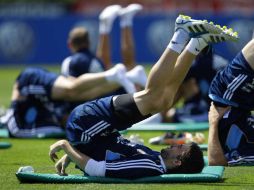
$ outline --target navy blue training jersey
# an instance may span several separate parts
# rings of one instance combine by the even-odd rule
[[[114,109],[112,103],[112,96],[103,98],[80,105],[73,110],[69,117],[66,128],[66,132],[67,138],[75,148],[94,159],[98,161],[106,160],[106,177],[129,178],[136,178],[140,177],[160,175],[166,172],[164,164],[160,156],[160,153],[152,150],[145,146],[132,143],[128,140],[123,138],[118,131],[126,129],[132,126],[133,121],[126,122],[121,119],[114,113]]]
[[[61,70],[61,74],[65,76],[69,76],[78,77],[83,74],[88,73],[92,73],[103,72],[105,69],[104,64],[92,53],[87,49],[83,49],[79,51],[68,57],[63,61]],[[120,88],[116,90],[103,96],[104,97],[110,96],[113,95],[125,94],[126,92],[124,88]],[[74,106],[78,104],[73,103],[72,107],[76,107]]]
[[[254,163],[254,117],[252,116],[250,111],[246,111],[238,108],[231,108],[230,112],[225,114],[219,123],[218,130],[219,128],[219,139],[226,158],[227,158],[229,165],[239,165],[243,164]]]
[[[157,176],[166,173],[166,169],[162,160],[160,156],[139,153],[134,155],[130,156],[127,157],[123,156],[120,158],[113,160],[106,160],[106,170],[105,177],[119,178],[132,179],[144,177]]]
[[[68,57],[64,60],[62,64],[61,73],[65,76],[70,76],[77,77],[85,73],[93,73],[102,72],[106,69],[105,68],[101,61],[93,54],[87,49],[83,49],[79,51]]]
[[[246,109],[252,110],[254,107],[254,93],[254,73],[252,69],[246,60],[241,51],[228,66],[217,74],[213,80],[210,87],[209,92],[209,96],[214,102],[218,102],[223,104],[241,108]]]

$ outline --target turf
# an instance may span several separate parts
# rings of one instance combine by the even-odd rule
[[[254,167],[236,167],[226,168],[223,182],[217,183],[186,183],[182,184],[178,183],[170,184],[100,184],[35,184],[20,184],[16,178],[15,173],[20,166],[30,165],[35,168],[36,172],[47,173],[54,173],[54,165],[50,160],[48,156],[49,145],[56,141],[56,139],[30,140],[26,139],[0,139],[0,141],[3,141],[12,143],[12,147],[8,149],[0,149],[0,189],[6,190],[25,189],[23,190],[36,189],[36,190],[43,189],[52,190],[59,189],[79,189],[108,190],[112,189],[123,190],[139,190],[143,189],[150,190],[163,190],[174,189],[187,190],[198,189],[207,190],[219,189],[224,190],[253,189],[254,185]],[[12,86],[15,79],[22,67],[0,67],[0,105],[8,106],[9,104]],[[140,136],[144,139],[146,144],[147,144],[149,138],[155,136],[162,134],[162,132],[140,132]],[[79,170],[74,169],[74,165],[70,165],[66,172],[73,173],[79,173]],[[59,71],[58,65],[53,67],[48,67],[50,70]],[[155,146],[150,146],[150,147],[159,151],[163,146]]]

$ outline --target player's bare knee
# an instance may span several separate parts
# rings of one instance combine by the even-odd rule
[[[167,98],[169,97],[166,97],[162,94],[159,95],[158,93],[157,95],[153,96],[150,100],[149,102],[151,111],[156,112],[160,112],[167,109],[169,104],[171,105],[172,104],[170,99]]]
[[[153,90],[149,91],[149,89],[146,93],[147,98],[148,96],[146,103],[147,104],[146,107],[148,107],[151,112],[151,113],[160,112],[168,108],[173,104],[173,100],[174,98],[171,93],[166,92],[163,90],[164,91],[155,90],[157,91]]]

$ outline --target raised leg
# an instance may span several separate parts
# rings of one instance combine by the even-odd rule
[[[194,20],[188,17],[180,16],[176,20],[176,26],[175,33],[171,41],[159,60],[154,66],[151,71],[149,75],[147,85],[144,91],[138,92],[134,94],[134,99],[139,110],[141,114],[146,115],[156,113],[170,108],[174,100],[175,95],[179,87],[186,75],[190,67],[193,60],[200,51],[210,43],[216,43],[226,41],[234,41],[238,39],[238,35],[231,30],[232,29],[222,28],[212,23],[207,23],[207,21],[202,21]],[[192,38],[185,49],[185,45],[189,39],[189,37],[193,37]]]
[[[135,50],[133,36],[132,30],[133,20],[134,16],[140,11],[143,9],[142,5],[138,4],[131,4],[126,7],[121,9],[121,10],[119,13],[120,17],[121,37],[121,49],[123,61],[128,71],[134,68],[135,66]]]
[[[97,49],[97,56],[102,60],[104,64],[106,69],[109,69],[111,66],[112,68],[111,58],[111,54],[110,39],[110,35],[109,35],[112,29],[113,23],[115,19],[118,15],[119,11],[121,10],[121,6],[117,5],[113,5],[106,7],[101,13],[99,16],[99,43]]]
[[[125,88],[128,93],[135,93],[135,87],[133,83],[127,78],[126,73],[126,68],[120,64],[104,72],[98,73],[90,73],[84,74],[76,78],[68,78],[61,76],[58,77],[53,86],[51,94],[53,99],[57,100],[78,101],[85,101],[93,99],[99,96],[105,95],[105,94],[113,91],[121,86]],[[97,88],[101,86],[103,88]]]

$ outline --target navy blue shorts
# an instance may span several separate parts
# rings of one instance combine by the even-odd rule
[[[58,76],[57,74],[48,71],[41,68],[27,68],[19,75],[16,81],[18,84],[18,88],[21,95],[26,96],[31,96],[42,97],[46,97],[51,100],[51,93],[52,87],[54,83]]]
[[[212,82],[210,86],[209,92],[209,96],[214,102],[218,102],[223,104],[250,110],[254,108],[254,72],[245,59],[241,51],[230,64],[226,66],[226,68],[219,72],[215,77]]]
[[[226,157],[229,165],[238,165],[243,164],[254,163],[254,118],[249,111],[245,111],[238,108],[232,108],[230,112],[220,121],[219,126],[219,139]]]
[[[113,96],[103,98],[99,99],[82,104],[76,107],[71,113],[67,122],[67,126],[66,127],[68,140],[73,143],[78,142],[88,143],[93,139],[100,138],[102,136],[106,136],[112,133],[127,129],[127,128],[131,127],[131,122],[127,123],[118,118],[116,114],[114,114],[114,109],[112,103]]]

